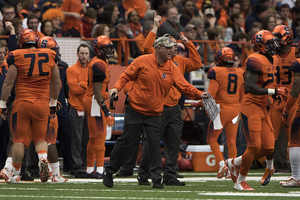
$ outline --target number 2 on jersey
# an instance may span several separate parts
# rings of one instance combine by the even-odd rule
[[[237,80],[238,78],[236,74],[228,74],[228,82],[227,93],[230,94],[236,94],[237,86]]]
[[[43,63],[48,63],[49,61],[49,55],[46,53],[38,53],[38,59],[39,57],[38,64],[39,72],[39,76],[48,76],[49,74],[49,72],[44,72],[42,66]],[[32,76],[35,64],[36,56],[36,54],[26,54],[25,53],[24,58],[29,58],[31,59],[30,66],[27,76]]]

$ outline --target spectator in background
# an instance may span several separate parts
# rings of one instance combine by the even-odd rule
[[[206,34],[204,26],[204,21],[199,17],[195,17],[191,19],[190,23],[194,25],[196,28],[197,33],[196,35],[196,39],[199,40],[207,40]],[[204,43],[201,42],[197,44],[199,44],[199,48],[197,49],[203,63],[204,59],[204,51],[208,52],[207,53],[207,60],[208,64],[214,63],[213,52],[210,48],[209,45],[206,45],[206,50],[204,47]]]
[[[219,31],[221,35],[221,40],[219,41],[227,41],[226,32],[226,30],[224,26],[218,25],[216,27]],[[227,44],[223,42],[220,42],[219,44],[220,48],[222,48],[226,46]]]
[[[43,20],[50,20],[52,22],[53,28],[53,32],[56,36],[57,37],[61,37],[63,36],[62,27],[60,25],[63,20],[64,20],[64,16],[63,12],[60,9],[52,8],[48,10],[43,14]]]
[[[147,9],[146,4],[143,3],[143,0],[123,0],[123,3],[122,4],[127,13],[129,12],[127,11],[131,8],[137,11],[141,19],[143,19],[146,11]],[[126,17],[124,16],[118,16],[121,17]],[[161,0],[159,1],[163,1],[165,0]]]
[[[246,38],[247,42],[250,42],[246,44],[245,43],[245,47],[246,59],[250,54],[254,53],[251,42],[253,36],[257,31],[252,30],[246,34]]]
[[[30,6],[28,12],[28,16],[33,15],[34,15],[38,18],[39,22],[37,29],[37,30],[41,31],[41,22],[40,24],[41,18],[41,14],[39,6],[38,6],[35,4],[34,4]],[[23,25],[22,23],[22,25],[24,29],[27,29],[28,28],[28,24],[27,23],[28,17],[26,17],[26,18],[22,20]]]
[[[262,30],[262,23],[260,22],[254,22],[251,27],[250,31],[255,31],[255,33],[261,30]]]
[[[6,31],[4,29],[3,21],[0,21],[0,35],[5,35],[6,33]]]
[[[87,9],[86,7],[86,12],[82,20],[83,36],[87,38],[91,38],[91,34],[94,26],[96,22],[97,16],[97,12],[94,8],[90,7],[88,7]]]
[[[114,19],[118,19],[119,17],[120,12],[119,11],[117,4],[113,3],[109,3],[105,5],[103,9],[103,11],[107,11],[112,12],[113,17]]]
[[[154,25],[154,22],[150,20],[146,20],[145,22],[144,20],[143,27],[143,32],[139,34],[136,38],[136,42],[139,49],[142,54],[144,52],[144,48],[143,46],[146,38],[149,33],[152,29]]]
[[[28,17],[28,14],[30,6],[31,6],[36,2],[33,0],[22,0],[21,3],[22,10],[19,12],[17,12],[18,15],[21,20],[22,20]]]
[[[162,17],[168,14],[167,11],[168,13],[168,7],[166,3],[166,0],[153,0],[152,3],[152,10],[153,8],[156,12],[156,14],[162,16]],[[177,14],[177,19],[178,17],[178,16]],[[178,13],[178,11],[176,12]]]
[[[230,0],[228,4],[228,13],[227,13],[229,17],[228,16],[227,23],[227,27],[231,27],[234,22],[232,21],[231,17],[233,13],[241,12],[240,11],[240,4],[238,0]]]
[[[192,0],[184,0],[182,3],[182,13],[179,20],[180,20],[180,24],[184,27],[188,24],[191,19],[197,15],[194,8],[195,6]]]
[[[1,11],[3,18],[2,23],[3,21],[3,27],[5,30],[5,22],[10,21],[12,21],[15,17],[16,16],[15,9],[13,6],[9,5],[4,5],[6,6],[3,6]]]
[[[115,24],[117,19],[113,13],[109,11],[103,11],[102,13],[97,16],[97,23],[99,24],[103,23],[107,24],[109,28],[111,33],[113,33],[115,30]],[[96,24],[93,29],[92,34],[92,36],[95,29],[97,26],[97,24]]]
[[[56,36],[53,32],[53,25],[51,21],[49,20],[45,20],[42,22],[41,29],[41,34],[42,32],[45,36],[56,37]]]
[[[122,54],[117,56],[122,56],[122,65],[124,65],[125,55],[125,51],[129,52],[129,55],[128,60],[129,64],[137,57],[141,55],[141,54],[137,45],[135,41],[129,41],[128,49],[125,49],[125,40],[128,39],[133,39],[133,37],[127,33],[129,33],[129,22],[127,19],[123,18],[119,18],[116,23],[116,28],[115,32],[111,33],[111,38],[119,38],[121,39],[122,47]],[[118,49],[118,41],[113,41],[113,45],[116,50]]]
[[[140,22],[139,21],[140,18],[138,14],[135,10],[133,10],[129,12],[127,17],[129,21],[130,28],[129,31],[131,35],[132,35],[134,39],[135,38],[140,34],[142,33],[142,26]]]
[[[240,9],[243,14],[245,20],[247,17],[251,12],[251,4],[250,0],[243,0],[241,1],[240,2]]]
[[[66,37],[80,37],[82,36],[81,29],[81,18],[82,8],[81,1],[65,0],[64,0],[62,5],[60,8],[63,12],[65,16],[65,18],[63,24],[63,35]]]
[[[224,5],[224,0],[212,0],[212,6],[214,10],[218,25],[224,26],[226,29],[227,25],[227,18],[229,18],[228,14],[226,12],[223,8],[222,6]]]
[[[273,29],[276,25],[276,17],[272,16],[267,16],[263,19],[262,24],[262,29],[267,30],[271,32],[272,32]]]
[[[145,0],[145,4],[148,11],[149,10],[151,9],[151,3],[149,1]]]
[[[220,33],[218,28],[214,27],[210,27],[212,28],[207,29],[207,33],[209,41],[210,40],[217,41],[221,41],[221,33]],[[219,43],[215,42],[210,42],[209,45],[213,52],[214,57],[214,59],[216,55],[220,48],[220,47]]]
[[[183,35],[189,40],[196,40],[197,32],[197,31],[196,27],[192,24],[187,24],[184,29]],[[181,57],[189,58],[189,51],[185,45],[184,44],[180,42],[181,43],[177,43],[178,47],[178,55],[183,56]],[[199,47],[198,43],[194,42],[193,43],[194,45],[197,50],[199,49]]]
[[[211,27],[215,27],[217,23],[217,19],[216,19],[214,10],[211,8],[206,8],[204,11],[204,18],[205,30],[206,30]]]
[[[162,24],[159,29],[157,35],[158,37],[162,36],[167,33],[168,33],[174,36],[176,40],[180,38],[179,35],[184,29],[178,22],[178,10],[176,7],[172,7],[168,9],[166,15],[166,21],[162,23]]]
[[[247,34],[251,29],[251,27],[254,22],[258,22],[262,23],[262,21],[265,17],[269,15],[268,11],[268,7],[258,2],[254,5],[254,6],[253,10],[249,16],[247,18],[245,22],[245,30]]]
[[[27,23],[28,29],[31,29],[36,32],[39,38],[44,37],[45,35],[39,31],[38,32],[39,18],[35,15],[32,14],[28,16],[29,17],[25,19],[27,19]]]
[[[232,37],[235,33],[239,31],[239,32],[243,32],[243,33],[245,32],[243,28],[242,27],[243,23],[244,25],[244,18],[242,13],[240,12],[235,12],[237,13],[233,13],[230,17],[232,22],[232,26],[231,24],[230,26],[226,28],[226,36],[228,40],[226,41],[232,41]]]
[[[145,14],[144,20],[149,20],[153,21],[153,19],[155,15],[156,11],[151,9],[152,10],[147,10]]]
[[[233,35],[232,40],[232,41],[243,42],[247,42],[246,35],[245,33],[241,32],[237,32]],[[242,53],[242,44],[241,44],[232,43],[227,46],[227,47],[232,48],[230,49],[234,50],[235,53],[239,58]]]

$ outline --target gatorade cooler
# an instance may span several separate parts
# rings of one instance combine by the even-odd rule
[[[188,145],[186,152],[192,152],[192,157],[193,171],[200,172],[218,172],[219,168],[219,164],[217,163],[216,162],[215,156],[212,153],[211,149],[209,145]],[[223,149],[224,149],[223,145],[220,145],[220,150],[223,154]]]

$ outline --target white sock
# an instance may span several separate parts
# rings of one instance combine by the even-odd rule
[[[12,171],[13,169],[12,161],[12,157],[7,157],[4,168],[5,168],[9,171]]]
[[[86,173],[87,172],[89,174],[93,172],[94,171],[94,167],[87,167]]]
[[[235,166],[241,166],[242,160],[242,156],[239,156],[239,157],[232,159],[234,160],[233,163]]]
[[[97,172],[101,174],[103,174],[103,167],[97,167]]]
[[[293,179],[297,181],[300,181],[300,156],[299,151],[300,153],[300,147],[290,147],[289,150],[289,156],[291,168],[292,176]]]
[[[47,153],[42,153],[44,154],[38,154],[39,161],[41,158],[47,159]]]
[[[52,175],[58,176],[59,174],[59,166],[60,166],[59,162],[54,162],[56,163],[50,163],[50,166],[52,170]]]
[[[238,178],[236,184],[238,184],[246,180],[246,176],[244,176],[239,173]]]
[[[270,160],[266,160],[266,167],[270,169],[271,170],[273,170],[274,166],[273,168],[273,163],[274,159]]]
[[[20,170],[16,170],[14,166],[13,168],[12,172],[13,171],[12,175],[14,176],[15,175],[19,175],[21,170],[21,166],[19,169]]]
[[[221,167],[222,165],[223,167],[225,163],[223,159],[222,161],[219,162],[219,166]]]

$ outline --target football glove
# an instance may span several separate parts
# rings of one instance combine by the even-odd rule
[[[275,90],[275,95],[274,93],[275,96],[279,95],[283,95],[281,96],[286,97],[288,94],[288,90],[284,87],[276,87]]]
[[[51,106],[50,109],[50,117],[54,118],[56,114],[57,110],[58,112],[62,107],[61,103],[58,101],[57,100],[57,105],[55,106]]]
[[[287,121],[289,114],[289,112],[284,108],[283,112],[282,113],[282,122],[288,129],[289,127],[289,125]]]
[[[108,126],[111,127],[113,126],[115,121],[113,116],[109,111],[108,116],[106,116],[106,121]]]
[[[57,116],[53,117],[55,118],[50,117],[49,124],[49,130],[52,130],[55,126],[57,122]]]

